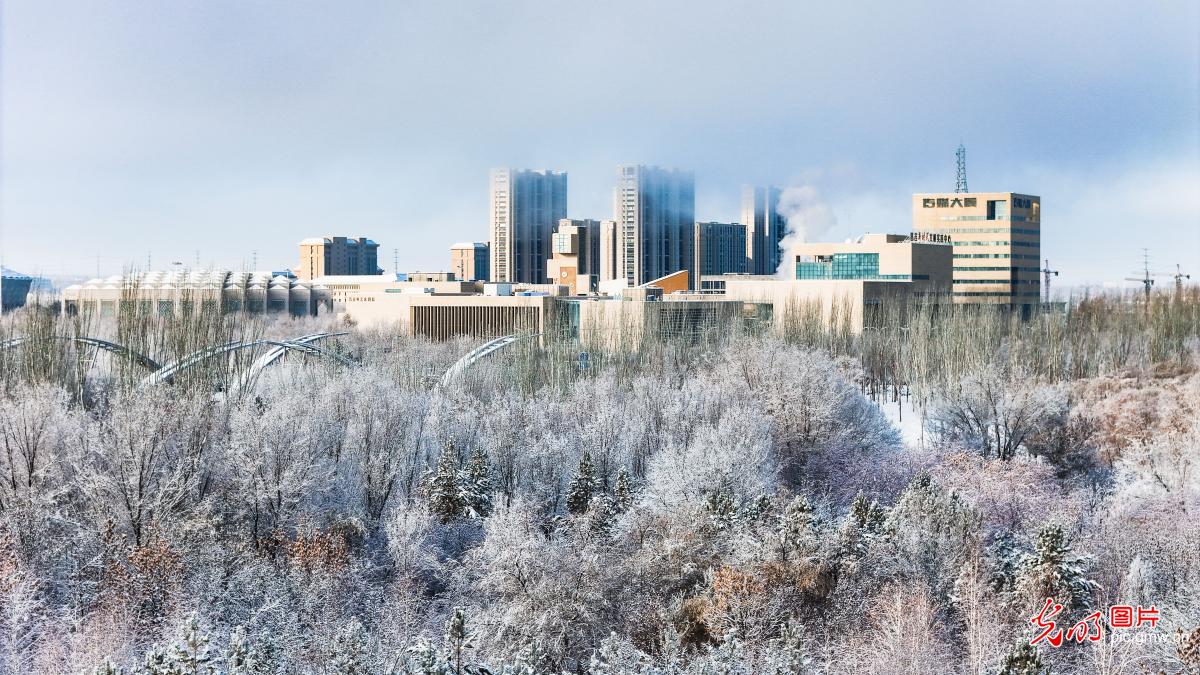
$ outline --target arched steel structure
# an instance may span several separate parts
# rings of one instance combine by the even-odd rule
[[[142,380],[142,385],[151,385],[171,381],[177,374],[215,357],[241,350],[269,345],[274,348],[252,364],[251,369],[255,368],[259,371],[277,360],[288,351],[296,351],[314,356],[330,358],[346,366],[356,366],[354,362],[339,354],[322,349],[310,343],[344,333],[322,333],[309,335],[293,341],[282,341],[262,339],[245,342],[232,342],[199,350],[159,369]]]
[[[439,386],[446,386],[455,380],[469,367],[481,359],[522,339],[537,337],[542,333],[533,334],[516,334],[499,337],[489,341],[469,352],[449,367],[443,375],[439,382]]]
[[[238,389],[245,389],[251,386],[263,370],[279,360],[290,351],[299,349],[304,352],[304,347],[321,340],[347,334],[345,331],[335,333],[317,333],[307,335],[275,345],[256,360],[242,376],[237,385]],[[344,363],[350,362],[337,355],[323,350],[323,354],[339,358]]]
[[[49,336],[53,339],[68,341],[95,347],[119,356],[125,357],[151,371],[156,371],[161,368],[160,364],[148,357],[125,346],[101,339],[83,336]],[[30,338],[26,336],[19,336],[0,342],[0,350],[5,350],[28,342]]]

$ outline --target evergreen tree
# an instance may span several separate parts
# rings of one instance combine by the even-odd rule
[[[717,529],[722,530],[731,527],[737,518],[737,509],[732,495],[726,490],[721,487],[705,495],[704,507],[709,516],[710,524]]]
[[[779,538],[782,551],[782,556],[785,560],[793,553],[803,550],[815,543],[815,536],[812,507],[805,496],[801,495],[794,498],[785,508],[779,523]]]
[[[427,485],[427,493],[430,509],[443,523],[449,523],[455,521],[463,515],[465,508],[459,488],[457,472],[457,453],[452,445],[446,447],[440,455],[435,472],[429,479]]]
[[[491,514],[492,508],[492,494],[493,488],[490,475],[490,469],[486,453],[481,448],[477,448],[472,454],[465,469],[460,477],[460,497],[468,514],[473,517],[482,518]]]
[[[1018,580],[1018,588],[1027,599],[1038,602],[1045,598],[1053,598],[1068,608],[1080,609],[1089,606],[1093,590],[1098,586],[1095,582],[1086,578],[1084,571],[1090,559],[1073,553],[1060,525],[1049,525],[1039,531],[1034,553],[1027,557]]]
[[[331,646],[328,660],[326,666],[326,671],[331,675],[369,675],[372,671],[369,664],[368,647],[368,633],[357,617],[353,617],[342,627]]]
[[[623,466],[619,470],[616,479],[614,491],[614,504],[617,513],[623,513],[629,510],[633,503],[633,496],[627,469]]]
[[[257,649],[252,645],[247,637],[244,627],[238,626],[231,635],[225,658],[228,675],[264,675],[275,672],[276,668],[271,666],[269,652],[264,653],[262,649]]]
[[[856,496],[852,504],[849,514],[849,522],[856,528],[865,533],[874,535],[881,534],[885,531],[885,526],[887,514],[885,509],[874,500],[868,502],[864,493],[860,491]]]
[[[467,631],[465,615],[462,608],[456,607],[447,622],[445,640],[448,660],[454,674],[459,675],[463,672],[463,651],[469,642],[469,635]]]
[[[566,498],[567,511],[573,515],[579,515],[584,513],[588,510],[596,485],[595,471],[590,454],[585,451],[580,462],[578,472],[569,485]]]
[[[1043,675],[1046,671],[1043,666],[1037,648],[1023,641],[1019,643],[1007,654],[998,675]]]

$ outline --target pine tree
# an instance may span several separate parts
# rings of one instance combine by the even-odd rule
[[[469,642],[469,635],[467,631],[465,615],[462,609],[456,607],[447,622],[445,640],[449,663],[453,668],[452,672],[459,675],[463,672],[463,651]]]
[[[457,472],[457,453],[452,445],[446,447],[440,455],[435,473],[429,480],[427,484],[427,493],[430,509],[443,523],[451,523],[463,515],[465,508],[459,488]]]
[[[568,512],[573,515],[580,515],[586,512],[591,502],[592,496],[596,486],[595,471],[590,454],[585,451],[582,456],[577,474],[572,480],[568,488],[566,502]]]
[[[471,517],[484,518],[491,514],[492,508],[492,485],[488,460],[485,452],[481,448],[477,448],[472,454],[465,469],[460,477],[460,496],[467,512]]]
[[[231,635],[229,644],[225,656],[225,661],[228,675],[263,675],[274,672],[278,669],[271,666],[270,652],[255,648],[248,639],[244,627],[238,626]]]
[[[1025,642],[1020,642],[1006,656],[998,675],[1043,675],[1046,671],[1043,666],[1037,648]]]
[[[727,490],[719,488],[705,495],[704,507],[709,516],[710,524],[718,530],[723,530],[732,526],[737,518],[737,510],[733,497]]]
[[[358,618],[354,616],[343,627],[336,637],[330,651],[326,671],[332,675],[369,675],[371,671],[367,653],[368,645],[368,633]]]
[[[1089,561],[1088,557],[1075,555],[1060,525],[1049,525],[1039,531],[1034,553],[1025,560],[1018,582],[1018,588],[1026,598],[1039,602],[1045,598],[1054,598],[1068,608],[1080,609],[1089,606],[1093,590],[1098,586],[1095,582],[1086,578],[1084,570]]]
[[[199,675],[203,673],[213,673],[216,669],[210,664],[213,660],[209,646],[209,638],[200,631],[199,624],[195,614],[190,614],[186,620],[182,632],[182,642],[175,645],[171,653],[171,659],[177,667],[177,672],[183,675]]]
[[[633,501],[633,497],[628,474],[626,469],[623,465],[619,470],[616,479],[614,491],[614,504],[617,513],[623,513],[627,511],[631,508]]]
[[[794,498],[785,508],[779,523],[779,537],[783,558],[787,559],[790,554],[806,548],[815,541],[815,534],[813,524],[813,514],[811,506],[806,497],[801,495]]]

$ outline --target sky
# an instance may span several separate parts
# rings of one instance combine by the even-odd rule
[[[800,188],[833,216],[823,238],[840,240],[867,232],[909,232],[912,193],[954,190],[956,146],[965,143],[970,189],[1041,195],[1044,255],[1068,286],[1119,280],[1140,268],[1143,247],[1158,272],[1181,265],[1200,281],[1200,4],[1192,0],[1136,3],[1031,1],[824,2],[480,1],[329,2],[238,0],[123,1],[4,0],[0,22],[0,252],[5,266],[36,275],[113,275],[130,266],[164,268],[174,263],[282,270],[297,264],[299,239],[324,235],[368,236],[380,243],[381,266],[391,269],[395,250],[401,270],[447,270],[451,243],[488,238],[488,169],[503,166],[567,170],[571,218],[609,218],[617,165],[640,162],[695,170],[698,220],[737,221],[741,185],[751,183]]]

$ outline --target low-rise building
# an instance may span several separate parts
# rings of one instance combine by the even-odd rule
[[[185,316],[200,311],[228,312],[277,313],[299,316],[318,314],[319,301],[312,285],[283,275],[272,276],[270,272],[235,272],[227,270],[176,270],[172,271],[156,271],[91,279],[84,283],[67,286],[61,293],[64,312],[71,314],[87,313],[103,317],[116,315],[117,311],[135,311],[148,314]]]
[[[2,311],[9,311],[25,305],[34,279],[27,275],[3,267],[0,271],[0,298]]]

